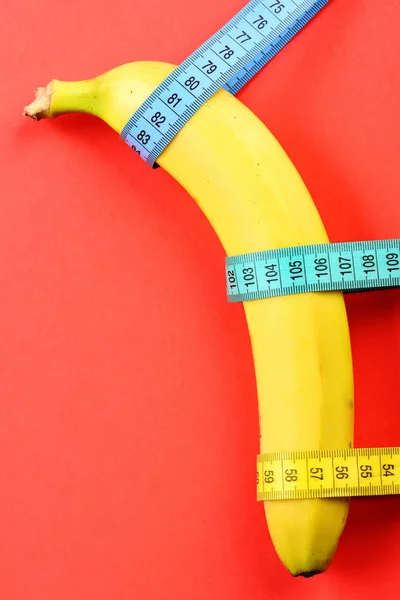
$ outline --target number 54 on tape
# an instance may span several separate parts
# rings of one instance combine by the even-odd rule
[[[385,495],[400,494],[400,448],[391,448],[363,448],[352,449],[260,454],[257,458],[257,499],[261,501],[266,500],[339,497]]]

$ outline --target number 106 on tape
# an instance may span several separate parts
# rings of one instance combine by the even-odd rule
[[[361,449],[333,450],[262,454],[257,457],[257,500],[267,500],[341,497],[384,495],[400,494],[400,448],[369,448]]]

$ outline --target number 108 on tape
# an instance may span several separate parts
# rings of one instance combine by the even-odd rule
[[[284,248],[226,257],[226,271],[227,293],[229,301],[242,301],[273,296],[315,291],[343,290],[347,292],[398,286],[400,282],[400,240],[379,240],[364,242],[346,242]]]

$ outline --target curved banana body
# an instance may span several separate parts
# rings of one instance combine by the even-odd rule
[[[259,119],[237,99],[221,89],[188,121],[156,162],[174,177],[195,200],[216,232],[228,255],[304,244],[327,243],[328,238],[316,208],[300,176],[279,143]],[[250,336],[256,377],[260,425],[260,452],[340,448],[351,448],[353,439],[353,381],[350,339],[343,296],[341,291],[292,295],[243,303]],[[125,64],[91,80],[76,82],[53,81],[47,88],[40,88],[37,98],[24,112],[33,118],[52,117],[69,112],[86,112],[101,118],[119,133],[137,108],[173,69],[174,65],[150,62]],[[292,574],[308,576],[324,571],[332,560],[348,514],[349,499],[312,499],[264,502],[265,512],[272,541],[281,561]]]

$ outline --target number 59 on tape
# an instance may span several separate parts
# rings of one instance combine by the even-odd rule
[[[257,499],[261,501],[266,500],[342,497],[400,494],[400,447],[390,448],[363,448],[351,449],[260,454],[257,458]]]

